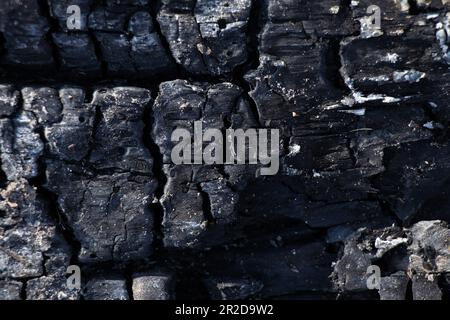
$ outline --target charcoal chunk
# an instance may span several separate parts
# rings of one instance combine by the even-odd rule
[[[128,174],[97,175],[88,172],[77,166],[69,165],[56,161],[48,161],[47,166],[47,172],[48,188],[57,195],[60,207],[81,246],[79,257],[81,261],[121,261],[145,259],[149,258],[152,252],[153,229],[153,217],[149,205],[152,199],[151,197],[156,187],[156,182],[151,178],[144,176],[132,176]]]
[[[22,177],[27,178],[31,178],[37,176],[38,172],[38,165],[37,161],[39,157],[43,152],[44,146],[39,136],[35,131],[37,124],[36,118],[29,111],[22,111],[13,119],[0,119],[0,153],[2,165],[2,169],[5,173],[8,179],[12,181]]]
[[[161,30],[168,42],[173,56],[177,62],[183,66],[188,72],[195,74],[225,75],[231,73],[237,66],[247,62],[247,39],[246,35],[252,2],[251,0],[213,1],[202,0],[198,1],[186,1],[182,3],[172,0],[164,0],[158,13],[158,21],[161,26]]]
[[[382,300],[405,300],[409,282],[412,281],[412,294],[414,300],[442,300],[443,294],[438,277],[448,274],[448,252],[449,230],[447,224],[441,221],[422,221],[414,224],[411,228],[402,230],[394,227],[379,229],[371,229],[363,228],[346,239],[343,254],[334,266],[333,280],[338,289],[344,292],[361,292],[373,288],[368,286],[369,277],[378,277],[372,283],[377,287]],[[380,274],[368,274],[370,266],[379,268]],[[399,262],[399,256],[403,256],[403,262]]]
[[[162,274],[151,274],[149,275],[138,275],[133,278],[132,291],[134,300],[167,300],[174,299],[174,283],[172,275]]]
[[[23,178],[11,183],[4,189],[0,189],[0,210],[3,214],[0,218],[0,231],[2,235],[0,242],[0,278],[7,278],[21,279],[26,282],[26,299],[79,299],[79,293],[78,289],[71,289],[66,286],[66,269],[70,264],[71,250],[51,217],[48,205],[37,193],[35,189]],[[2,281],[2,293],[6,298],[21,299],[20,291],[23,283],[7,282]]]
[[[177,128],[187,130],[193,134],[194,122],[200,120],[204,129],[212,128],[222,130],[230,126],[234,128],[248,128],[255,123],[248,104],[241,96],[242,90],[236,86],[229,83],[222,83],[207,87],[190,83],[186,81],[177,80],[160,84],[160,94],[153,105],[154,115],[153,137],[163,156],[163,169],[168,181],[165,186],[164,193],[160,201],[164,209],[164,216],[163,225],[165,246],[170,247],[193,247],[202,245],[202,236],[210,231],[218,236],[212,238],[219,239],[224,227],[235,222],[237,218],[237,206],[239,197],[227,184],[226,174],[221,173],[219,166],[177,165],[170,164],[172,148],[175,144],[171,138],[173,130]],[[205,242],[210,245],[215,242],[206,235]]]
[[[63,107],[61,111],[60,121],[55,123],[50,126],[46,126],[44,131],[48,149],[50,154],[57,157],[62,160],[79,161],[87,157],[90,150],[90,145],[95,118],[95,111],[93,105],[85,103],[85,93],[82,89],[76,88],[64,88],[59,91],[59,97],[62,103]]]

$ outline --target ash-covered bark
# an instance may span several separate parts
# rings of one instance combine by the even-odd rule
[[[22,81],[36,79],[28,70],[43,65],[52,85],[3,83],[0,89],[0,297],[11,299],[58,299],[83,297],[87,299],[180,299],[317,298],[441,299],[449,296],[448,244],[449,198],[448,110],[449,100],[449,3],[445,1],[357,1],[249,1],[161,1],[159,5],[147,0],[70,1],[82,9],[81,31],[66,30],[68,1],[36,1],[6,1],[0,5],[1,65]],[[171,134],[178,127],[192,132],[194,121],[202,121],[203,129],[280,128],[280,170],[276,176],[255,176],[258,166],[220,165],[173,165]],[[82,291],[67,291],[64,274],[69,262],[82,265]],[[367,267],[378,264],[382,273],[379,292],[367,290]],[[373,3],[381,8],[381,29],[370,28],[366,10]],[[56,81],[65,74],[82,76],[90,87],[86,89]],[[98,79],[109,80],[115,77],[127,78],[105,87]],[[137,78],[146,79],[129,87]]]

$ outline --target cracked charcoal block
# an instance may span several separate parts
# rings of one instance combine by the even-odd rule
[[[37,176],[38,172],[38,165],[37,160],[42,153],[44,148],[43,144],[39,136],[35,131],[36,125],[36,118],[29,112],[23,111],[17,115],[14,119],[0,119],[0,154],[2,169],[9,180],[15,180],[22,177],[27,178],[31,178]]]
[[[328,64],[324,64],[323,57],[332,51],[332,43],[326,40],[318,41],[310,39],[311,35],[322,36],[320,32],[332,35],[348,35],[352,34],[350,22],[347,27],[346,8],[340,8],[341,3],[337,1],[320,2],[312,1],[293,2],[289,1],[267,1],[263,5],[268,13],[264,18],[260,33],[259,58],[259,65],[257,69],[247,73],[245,79],[251,86],[250,96],[255,100],[260,117],[262,121],[292,118],[293,113],[300,114],[325,103],[334,103],[341,95],[333,80],[329,76]],[[332,29],[339,29],[341,33],[337,33]],[[325,11],[329,16],[324,15]]]
[[[175,66],[168,53],[161,42],[161,38],[153,26],[153,18],[148,12],[139,10],[149,10],[147,1],[135,2],[108,2],[105,7],[97,5],[91,0],[63,1],[44,0],[44,2],[33,0],[24,4],[20,2],[8,1],[0,10],[0,17],[4,17],[0,26],[0,30],[3,34],[5,51],[1,58],[0,63],[6,66],[28,69],[32,67],[40,74],[47,74],[57,69],[71,75],[84,78],[99,77],[105,70],[109,75],[122,76],[128,76],[137,78],[176,73]],[[76,4],[80,9],[80,26],[76,31],[68,30],[67,21],[72,17],[72,13],[67,13],[68,7]],[[52,68],[47,70],[37,68],[44,65]],[[48,1],[48,7],[44,4]]]
[[[89,104],[85,104],[85,93],[82,89],[76,88],[64,88],[59,91],[59,97],[63,107],[61,111],[60,121],[55,123],[50,126],[45,127],[44,132],[50,154],[57,157],[62,160],[67,160],[80,161],[88,156],[90,149],[90,144],[95,118],[95,109],[93,105]]]
[[[195,166],[181,165],[172,166],[164,164],[164,169],[168,179],[163,195],[160,200],[164,210],[163,230],[164,236],[164,243],[166,247],[184,248],[209,246],[226,241],[227,237],[225,233],[228,227],[237,221],[237,205],[239,196],[227,186],[225,181],[218,171],[209,167],[199,168]]]
[[[367,282],[367,270],[372,264],[370,256],[366,255],[358,248],[353,239],[347,239],[343,254],[340,260],[335,265],[333,274],[336,278],[334,280],[338,288],[343,291],[358,291],[367,289],[366,280]]]
[[[133,296],[134,300],[172,300],[175,298],[174,293],[174,280],[171,275],[163,274],[148,274],[142,274],[134,277],[132,287]]]
[[[204,87],[177,79],[176,81],[165,82],[160,85],[160,93],[153,106],[154,116],[153,136],[163,155],[163,163],[171,163],[171,151],[175,143],[171,142],[171,137],[173,128],[178,128],[187,129],[193,137],[193,127],[194,121],[202,120],[202,126],[204,130],[211,128],[223,129],[227,128],[227,123],[231,122],[231,128],[254,128],[256,123],[247,102],[241,98],[242,90],[238,87],[230,83],[223,83]]]
[[[438,52],[438,44],[435,38],[435,29],[431,26],[427,31],[415,30],[416,34],[420,32],[420,38],[414,34],[409,37],[403,37],[401,41],[396,37],[382,37],[371,39],[350,38],[344,41],[341,51],[344,66],[341,71],[348,87],[353,90],[361,92],[367,96],[367,93],[388,95],[398,99],[405,99],[409,96],[414,96],[420,93],[417,97],[422,99],[427,95],[433,92],[434,83],[439,82],[443,87],[448,86],[448,72],[443,69],[443,61],[439,61],[432,52]],[[420,42],[420,49],[416,48]]]
[[[128,75],[138,77],[143,77],[157,75],[161,75],[174,72],[174,66],[163,46],[159,35],[154,28],[152,15],[145,11],[137,11],[132,7],[127,7],[124,12],[122,9],[117,11],[109,7],[99,7],[90,15],[89,26],[94,32],[96,39],[99,43],[102,56],[104,60],[108,74],[115,75]]]
[[[144,128],[143,115],[146,107],[151,101],[151,92],[145,89],[128,87],[119,87],[112,89],[102,89],[95,92],[92,104],[99,107],[101,118],[96,127],[93,138],[95,142],[92,151],[90,155],[89,160],[96,168],[100,169],[115,168],[119,170],[141,173],[146,174],[151,174],[153,162],[152,158],[148,150],[145,146],[143,140],[142,132]]]
[[[140,11],[133,14],[128,20],[128,16],[123,16],[123,21],[117,22],[119,26],[115,27],[108,24],[111,23],[108,17],[103,17],[107,26],[100,26],[96,25],[98,19],[96,14],[92,20],[93,26],[91,27],[95,30],[95,36],[99,43],[108,73],[114,75],[128,75],[138,77],[142,77],[174,72],[174,67],[162,44],[160,37],[156,32],[153,26],[152,18],[148,12]],[[124,26],[128,24],[128,33],[124,33]],[[118,32],[111,33],[111,28]]]
[[[36,192],[35,188],[31,187],[25,179],[21,179],[9,184],[6,189],[0,189],[0,210],[3,214],[0,220],[0,228],[2,236],[0,240],[0,278],[28,279],[26,288],[27,294],[27,299],[79,299],[79,293],[75,290],[69,290],[65,285],[66,281],[65,272],[70,263],[70,248],[63,238],[49,214],[49,207]],[[14,282],[6,283],[11,289],[11,294],[22,287],[21,282],[18,289],[13,289],[18,285]]]
[[[203,0],[199,1],[188,1],[181,3],[175,0],[164,0],[158,13],[158,20],[162,31],[169,44],[172,54],[177,62],[183,66],[189,73],[198,74],[225,75],[231,73],[237,66],[247,62],[247,38],[246,33],[252,4],[252,0],[212,1]]]
[[[0,146],[2,163],[2,168],[9,180],[14,180],[22,177],[27,178],[32,178],[37,176],[38,166],[38,159],[43,154],[44,146],[39,133],[40,128],[44,125],[48,125],[57,121],[60,115],[62,107],[57,91],[51,88],[41,87],[26,87],[21,90],[21,96],[23,100],[22,110],[15,115],[12,119],[0,119],[0,138],[2,142]]]
[[[192,174],[192,169],[187,166],[176,166],[171,169],[167,164],[164,168],[166,174],[169,178],[165,188],[163,197],[160,200],[164,209],[164,218],[163,222],[164,242],[167,247],[190,247],[195,246],[198,242],[198,238],[202,232],[206,229],[207,221],[203,209],[203,200],[201,196],[201,192],[194,186],[190,187],[190,181]]]
[[[59,205],[81,246],[79,257],[81,261],[91,262],[102,261],[121,261],[145,259],[149,258],[152,252],[153,230],[153,216],[149,206],[152,194],[156,187],[156,182],[147,176],[136,176],[128,174],[96,175],[80,167],[49,160],[47,164],[47,187],[57,195]]]
[[[168,181],[165,187],[163,196],[160,201],[164,209],[164,219],[163,224],[165,245],[169,247],[189,247],[198,245],[204,234],[210,232],[218,238],[217,234],[223,232],[222,226],[235,222],[237,218],[237,211],[238,195],[228,186],[223,174],[212,167],[206,167],[183,165],[172,165],[166,164],[164,168]],[[154,117],[153,136],[163,156],[163,163],[171,162],[171,151],[175,143],[171,142],[172,129],[177,128],[183,128],[193,133],[193,123],[198,120],[202,122],[203,130],[210,128],[246,128],[255,123],[248,104],[241,96],[243,90],[227,82],[203,88],[203,86],[191,84],[186,81],[173,81],[160,84],[160,94],[153,105]],[[210,239],[205,242],[210,245],[215,241]],[[213,225],[209,226],[214,221]]]
[[[37,122],[41,125],[48,125],[53,123],[57,121],[60,115],[62,109],[62,105],[60,100],[58,91],[56,89],[48,87],[26,87],[22,89],[23,105],[23,109],[28,112],[33,114],[36,118]]]
[[[156,32],[153,25],[152,18],[148,12],[141,11],[134,14],[130,19],[129,30],[133,35],[130,41],[131,51],[131,59],[133,60],[137,73],[143,76],[168,73],[174,72],[174,66],[166,52],[162,44],[160,37]],[[152,63],[147,62],[152,61]]]
[[[350,35],[354,30],[354,25],[349,16],[349,8],[340,1],[336,0],[316,1],[311,0],[303,1],[292,1],[288,0],[276,1],[267,1],[267,19],[275,23],[282,23],[294,21],[301,21],[306,32],[314,36],[327,36]]]
[[[275,56],[263,54],[260,58],[260,65],[257,70],[247,73],[245,78],[252,88],[249,94],[255,102],[258,110],[260,121],[266,122],[272,120],[283,120],[288,119],[311,109],[315,106],[322,104],[334,102],[338,97],[335,90],[322,84],[325,81],[319,72],[321,58],[325,51],[324,46],[305,42],[302,48],[297,48],[295,53],[286,53],[286,59],[297,59],[297,61],[287,62]],[[300,65],[305,62],[309,65]],[[303,56],[308,54],[308,59]]]
[[[186,81],[177,80],[173,82],[167,82],[160,85],[160,93],[153,106],[154,114],[154,123],[152,135],[162,154],[164,163],[171,163],[171,150],[174,145],[171,141],[172,127],[180,127],[192,131],[193,121],[200,120],[202,108],[204,103],[203,88],[196,86],[190,84]],[[159,112],[159,110],[164,110],[164,112]]]

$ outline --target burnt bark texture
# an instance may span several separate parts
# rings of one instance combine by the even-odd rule
[[[450,106],[450,0],[300,0],[1,0],[0,13],[0,299],[117,299],[121,300],[216,299],[330,299],[434,300],[450,298]],[[280,170],[275,176],[259,176],[260,165],[176,165],[171,160],[173,130],[183,128],[192,133],[194,121],[200,121],[205,129],[280,129]],[[81,288],[68,287],[68,266],[81,267]],[[80,8],[78,29],[69,28],[69,5]],[[368,7],[380,9],[380,28],[374,27]],[[370,267],[378,267],[381,272],[374,287],[370,285]]]

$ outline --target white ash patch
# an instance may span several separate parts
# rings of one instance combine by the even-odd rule
[[[432,121],[430,121],[423,124],[424,129],[425,128],[431,130],[440,129],[444,129],[444,126],[442,124]]]
[[[367,96],[360,92],[356,91],[354,91],[351,95],[351,96],[346,97],[341,100],[341,103],[346,106],[353,106],[356,104],[362,104],[367,102],[380,100],[383,103],[389,104],[391,103],[395,103],[399,102],[403,100],[403,98],[388,96],[381,94],[371,94],[367,95]]]
[[[336,6],[332,6],[329,10],[330,13],[335,15],[339,13],[340,9],[340,6],[338,5],[334,5]]]
[[[375,28],[373,24],[373,17],[369,16],[365,16],[358,19],[360,22],[360,34],[361,38],[368,38],[379,37],[383,35],[383,31],[379,28]]]
[[[364,81],[365,80],[376,82],[388,82],[390,79],[390,77],[386,75],[379,75],[381,76],[369,77],[364,77]]]
[[[375,241],[375,247],[377,250],[376,257],[381,258],[385,253],[398,246],[402,244],[404,244],[408,242],[408,238],[393,238],[389,236],[386,240],[384,240],[378,237]]]
[[[407,0],[394,0],[394,1],[400,9],[400,10],[404,12],[408,12],[410,8],[409,1]]]
[[[290,151],[288,155],[289,156],[294,156],[298,154],[301,150],[301,146],[296,144],[289,146],[289,151]]]
[[[443,54],[443,58],[449,65],[450,63],[450,52],[449,48],[450,42],[450,12],[447,12],[442,22],[437,23],[436,26],[436,38],[439,43],[440,46]]]
[[[393,74],[393,81],[397,83],[407,82],[410,83],[416,83],[425,78],[426,74],[426,73],[418,71],[414,69],[409,69],[411,70],[399,71],[395,71]]]
[[[380,61],[387,62],[394,64],[398,62],[400,60],[400,56],[396,53],[388,53],[380,59]]]
[[[347,113],[352,114],[359,116],[364,116],[366,112],[366,109],[364,108],[360,108],[362,109],[345,110],[339,110],[339,112]]]

